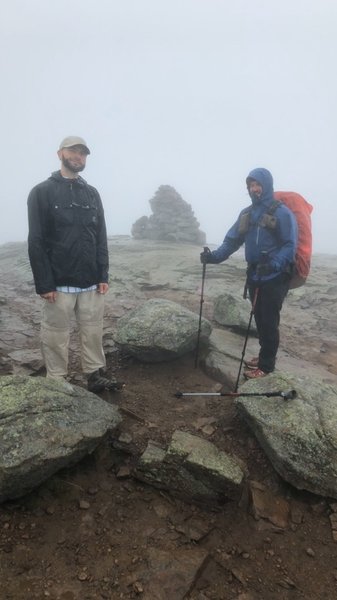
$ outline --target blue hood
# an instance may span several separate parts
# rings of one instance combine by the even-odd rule
[[[251,171],[246,178],[247,188],[248,186],[249,179],[253,179],[259,183],[262,187],[262,196],[259,202],[264,203],[267,201],[273,200],[273,196],[274,192],[273,187],[273,178],[271,174],[267,169],[263,168],[256,168]],[[255,198],[251,196],[252,201],[256,202]]]

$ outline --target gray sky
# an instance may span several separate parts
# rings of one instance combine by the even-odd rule
[[[11,0],[0,7],[1,85],[0,104],[2,119],[1,164],[2,168],[0,242],[25,240],[27,235],[26,199],[31,188],[59,167],[56,151],[61,139],[67,135],[82,135],[92,150],[83,176],[101,192],[109,234],[129,234],[134,221],[141,216],[151,214],[149,200],[161,184],[171,184],[192,207],[209,243],[219,244],[241,208],[250,203],[245,186],[246,175],[254,167],[267,167],[274,175],[275,189],[298,191],[314,205],[313,221],[314,251],[337,254],[336,214],[336,172],[337,94],[336,71],[337,41],[337,2],[332,0],[153,0],[56,0]]]

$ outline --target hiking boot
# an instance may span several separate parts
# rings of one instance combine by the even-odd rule
[[[245,364],[248,369],[257,369],[258,367],[259,357],[255,357],[249,360],[245,361]]]
[[[99,369],[91,373],[88,377],[88,381],[87,385],[88,391],[95,393],[102,392],[104,390],[108,390],[113,392],[122,390],[124,386],[124,382],[118,382],[117,380],[109,378],[103,369]]]
[[[247,380],[248,379],[254,379],[264,377],[268,375],[269,374],[265,372],[258,368],[256,368],[254,369],[248,370],[243,373]]]

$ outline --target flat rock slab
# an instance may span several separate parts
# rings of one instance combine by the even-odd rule
[[[30,377],[9,375],[0,377],[0,501],[20,497],[40,484],[60,469],[74,464],[87,454],[93,451],[105,434],[117,427],[121,419],[118,409],[91,393],[79,387],[60,381],[38,377]]]
[[[43,368],[44,364],[41,353],[40,349],[22,348],[24,349],[16,350],[8,354],[13,364],[14,374],[30,375],[39,371]]]
[[[141,597],[145,600],[183,600],[191,590],[202,569],[206,562],[208,555],[207,551],[197,548],[186,548],[179,550],[173,553],[150,548],[146,559],[147,566],[146,570],[137,572],[137,582],[134,582],[134,588],[142,591]]]
[[[244,470],[240,461],[220,450],[213,444],[207,440],[183,431],[175,431],[167,451],[150,443],[141,457],[135,472],[136,477],[157,487],[165,489],[174,495],[186,500],[214,506],[220,505],[229,500],[236,500],[241,496],[244,477]]]
[[[251,498],[251,506],[253,515],[256,520],[265,519],[269,521],[278,528],[283,529],[288,528],[290,517],[290,506],[286,499],[283,498],[274,494],[264,486],[254,481],[250,481],[249,487]]]
[[[213,329],[210,336],[208,350],[203,359],[202,363],[207,374],[226,385],[230,389],[234,389],[241,361],[245,337],[229,330]],[[249,346],[245,358],[250,358],[253,356],[257,356],[259,352],[258,341],[254,338],[249,340]],[[242,373],[245,368],[243,364]]]

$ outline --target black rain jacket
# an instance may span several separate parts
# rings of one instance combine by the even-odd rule
[[[43,294],[55,290],[57,286],[71,286],[84,288],[100,283],[107,283],[109,264],[106,229],[103,206],[98,192],[81,177],[74,179],[63,178],[59,171],[53,173],[50,178],[34,187],[28,196],[28,217],[29,223],[28,252],[37,294]]]

